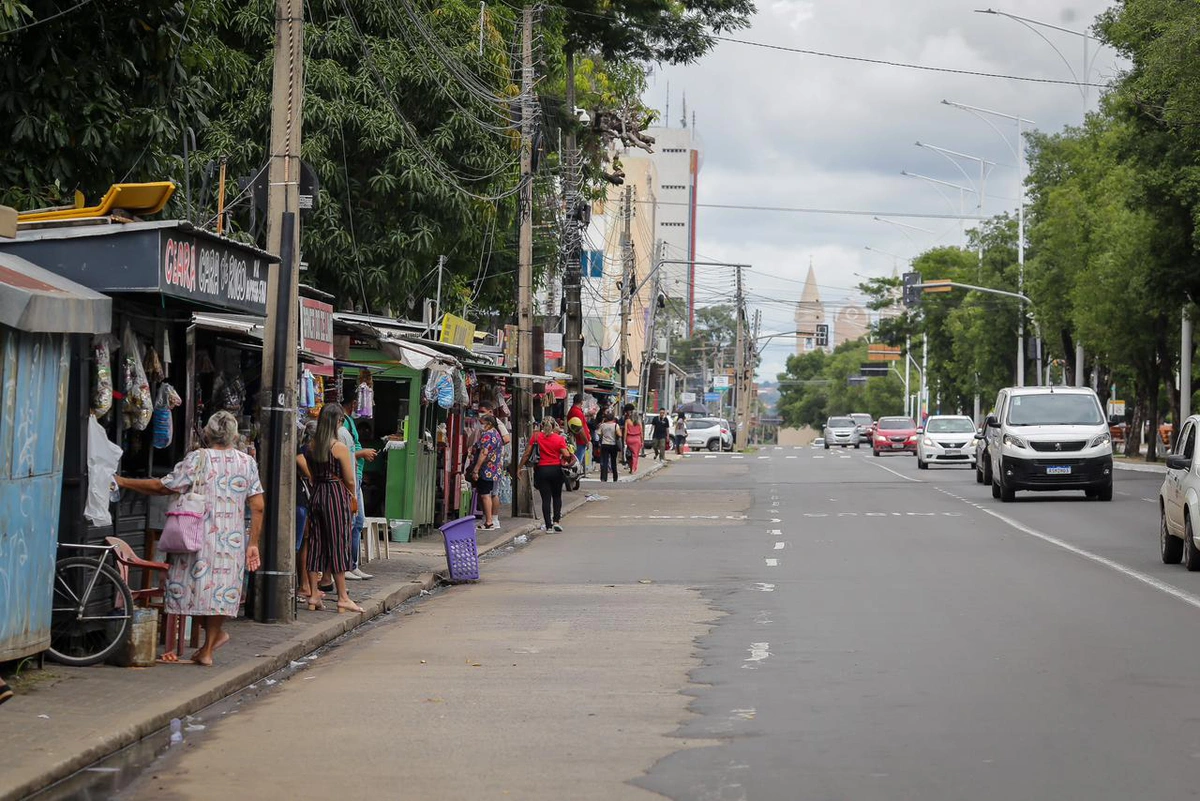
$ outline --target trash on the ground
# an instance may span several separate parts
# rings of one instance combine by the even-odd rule
[[[639,578],[638,583],[643,584],[652,584],[653,582],[652,580],[648,579],[640,579]]]
[[[272,679],[266,679],[265,682],[268,686],[271,686],[277,683],[277,681]]]
[[[50,716],[45,714],[41,714],[37,716],[42,719],[50,719]]]
[[[307,677],[304,677],[305,682],[306,681],[313,680],[317,677],[311,676]]]
[[[103,773],[115,773],[120,771],[120,768],[114,767],[98,766],[100,767],[91,767],[84,769],[88,772]]]
[[[206,726],[202,724],[189,724],[184,730],[190,732],[194,732],[206,730]]]
[[[181,728],[181,721],[177,717],[170,720],[170,744],[175,745],[181,743],[183,739]]]
[[[318,659],[318,655],[312,654],[314,655],[308,655],[303,658],[310,661],[312,661]]]
[[[516,536],[513,541],[515,545],[524,545],[528,543],[528,536],[524,534]]]
[[[423,659],[421,661],[420,659],[420,664],[427,664],[427,661]]]
[[[474,667],[480,667],[483,665],[480,663],[472,663],[471,666]]]
[[[247,689],[254,690],[258,689],[257,684],[251,684],[253,685],[249,685]]]
[[[431,591],[424,589],[422,589],[420,593],[421,596],[426,596],[431,595]]]
[[[444,699],[440,698],[431,697],[425,699],[425,702],[430,703],[444,703]]]
[[[585,501],[604,501],[609,499],[608,496],[598,495],[594,494],[590,494],[585,497]]]
[[[294,669],[298,669],[299,668],[304,667],[304,663],[302,662],[294,660],[290,662],[290,667]]]

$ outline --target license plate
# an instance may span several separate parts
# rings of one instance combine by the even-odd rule
[[[956,456],[961,455],[961,451],[958,449],[946,449],[945,454],[949,456]]]
[[[1046,475],[1068,475],[1072,473],[1072,466],[1046,466]]]
[[[904,447],[903,443],[892,443],[890,447],[894,449],[901,449]]]

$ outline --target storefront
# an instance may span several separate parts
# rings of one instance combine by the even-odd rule
[[[67,421],[67,382],[72,336],[86,340],[92,335],[110,330],[112,302],[109,298],[42,269],[21,258],[0,252],[0,427],[0,573],[0,663],[43,651],[49,645],[52,591],[59,534],[59,508],[63,469],[63,443]]]
[[[265,316],[268,268],[276,259],[268,253],[177,221],[123,223],[91,220],[20,231],[14,241],[0,241],[0,252],[12,253],[112,298],[112,324],[105,335],[76,336],[70,364],[64,455],[61,538],[64,542],[95,543],[114,533],[144,553],[146,532],[161,528],[164,506],[141,495],[126,492],[114,507],[111,526],[90,526],[83,517],[87,470],[86,419],[94,413],[110,439],[123,449],[121,472],[131,476],[164,477],[183,456],[210,414],[222,408],[238,416],[245,450],[253,452],[259,436],[258,402],[261,377],[261,344],[247,328],[205,325],[197,320],[197,312],[219,312]]]

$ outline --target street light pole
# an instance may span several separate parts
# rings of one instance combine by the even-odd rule
[[[1033,121],[1017,116],[942,99],[942,103],[968,112],[982,120],[998,134],[1012,153],[1017,162],[1018,178],[1018,261],[1019,268],[1018,287],[1019,293],[1024,294],[1025,241],[1025,164],[1023,138],[1025,124],[1034,125]],[[1022,311],[1018,326],[1017,357],[1017,386],[1025,386],[1024,314]],[[988,115],[1016,122],[1017,131],[1016,145],[1011,144],[1007,137],[989,120]],[[1038,373],[1040,373],[1040,347],[1038,353]]]

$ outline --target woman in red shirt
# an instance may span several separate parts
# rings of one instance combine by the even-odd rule
[[[575,460],[574,448],[567,443],[556,420],[550,416],[542,420],[541,431],[533,435],[527,445],[519,466],[524,468],[531,459],[533,447],[538,446],[538,464],[534,468],[534,484],[540,493],[544,523],[543,530],[561,532],[562,491],[565,481],[563,466],[573,464]]]

